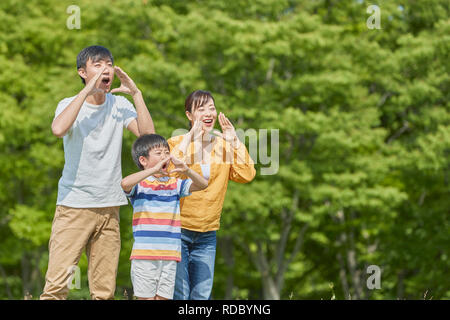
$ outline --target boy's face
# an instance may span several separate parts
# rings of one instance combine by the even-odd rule
[[[101,70],[106,67],[102,74],[100,78],[102,79],[99,88],[104,90],[106,94],[110,90],[112,83],[114,79],[114,67],[112,61],[108,58],[102,58],[95,61],[89,58],[86,63],[86,67],[78,70],[79,75],[84,79],[86,84]]]
[[[164,159],[166,159],[170,156],[170,152],[167,147],[159,146],[154,148],[149,151],[148,157],[143,157],[142,155],[139,159],[139,160],[144,169],[147,169],[155,167],[158,163]],[[169,164],[165,164],[167,165],[163,166],[162,171],[166,173],[167,176],[167,171]],[[160,174],[156,174],[153,176],[157,177],[161,177],[165,175]]]
[[[194,121],[198,120],[202,121],[203,125],[203,129],[206,132],[210,132],[214,127],[217,116],[217,112],[213,101],[210,97],[206,103],[197,108],[191,113],[187,111],[186,114],[189,120],[191,121],[192,125]]]

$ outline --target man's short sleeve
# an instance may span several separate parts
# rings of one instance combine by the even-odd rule
[[[193,182],[191,179],[178,179],[178,184],[177,182],[178,190],[180,198],[185,197],[191,195],[190,190],[190,188]]]
[[[122,115],[123,122],[124,128],[127,128],[130,123],[135,119],[137,118],[137,114],[135,109],[133,105],[129,100],[122,96],[115,96],[117,100],[118,104],[118,108],[120,111]]]
[[[54,119],[60,115],[70,103],[74,98],[73,97],[71,98],[66,98],[62,100],[59,102],[57,107],[55,111]]]

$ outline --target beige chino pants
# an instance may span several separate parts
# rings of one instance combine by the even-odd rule
[[[71,275],[72,268],[78,264],[82,252],[86,249],[88,261],[88,278],[91,298],[95,300],[102,299],[114,299],[117,272],[120,250],[119,207],[95,208],[74,208],[63,206],[57,206],[54,217],[49,245],[49,261],[46,276],[46,282],[43,292],[40,297],[41,300],[47,300],[66,299],[69,291],[68,285]]]

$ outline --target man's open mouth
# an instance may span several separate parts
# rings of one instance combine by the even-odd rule
[[[106,77],[102,79],[102,84],[107,85],[111,84],[110,83],[110,78],[108,77]]]

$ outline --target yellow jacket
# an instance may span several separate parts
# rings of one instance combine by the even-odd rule
[[[201,191],[193,192],[190,196],[180,199],[181,219],[181,227],[187,229],[199,232],[204,232],[216,230],[220,229],[220,219],[229,179],[239,183],[247,183],[253,180],[256,173],[253,161],[249,155],[245,146],[243,143],[239,143],[239,147],[235,149],[226,141],[222,138],[215,136],[213,148],[211,152],[210,175],[207,188]],[[179,159],[184,159],[191,169],[202,175],[201,167],[199,162],[194,162],[194,143],[191,141],[187,149],[188,156],[178,149],[180,143],[183,139],[183,134],[169,139],[168,141],[172,154]],[[181,178],[186,179],[187,177],[183,175],[175,174]],[[167,169],[171,170],[174,166],[172,165]]]

